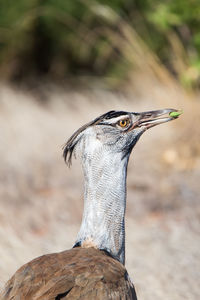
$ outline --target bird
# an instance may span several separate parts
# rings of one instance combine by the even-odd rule
[[[124,299],[137,300],[136,291],[125,267],[125,224],[127,167],[131,152],[141,136],[145,131],[157,125],[176,119],[178,114],[176,109],[163,109],[143,112],[130,112],[113,110],[105,113],[79,128],[69,139],[63,148],[64,161],[71,167],[73,155],[80,158],[84,179],[84,206],[81,226],[72,249],[67,250],[57,253],[47,254],[34,259],[21,267],[5,285],[0,295],[0,300],[52,300],[79,299],[83,300],[102,299]]]

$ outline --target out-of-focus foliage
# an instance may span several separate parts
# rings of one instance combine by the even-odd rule
[[[199,0],[182,0],[158,1],[150,0],[149,2],[151,7],[149,12],[146,10],[146,16],[149,23],[153,25],[156,32],[162,39],[159,44],[153,43],[151,47],[157,46],[155,50],[162,60],[164,62],[176,73],[183,84],[187,86],[197,86],[200,82],[200,4]]]
[[[138,65],[139,58],[139,53],[154,53],[167,68],[186,86],[193,87],[198,87],[200,82],[200,4],[199,0],[170,0],[166,1],[154,0],[98,0],[94,1],[80,0],[73,1],[67,0],[20,0],[16,1],[6,0],[0,0],[0,60],[1,76],[6,76],[12,78],[24,78],[28,76],[50,75],[56,78],[60,78],[73,75],[92,75],[122,79],[126,77],[129,70]]]

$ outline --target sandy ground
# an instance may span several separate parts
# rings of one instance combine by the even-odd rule
[[[70,169],[64,164],[62,156],[62,145],[80,125],[111,109],[138,111],[168,107],[183,108],[185,113],[180,119],[157,127],[144,134],[132,153],[129,165],[126,234],[126,267],[133,280],[140,300],[195,300],[200,299],[200,200],[199,192],[200,164],[199,124],[200,112],[197,101],[183,97],[175,92],[172,98],[165,90],[146,91],[142,96],[134,93],[125,96],[100,90],[86,91],[68,91],[49,86],[40,95],[40,99],[32,92],[24,91],[1,84],[0,89],[0,239],[0,287],[23,264],[35,257],[47,253],[60,251],[72,247],[80,224],[83,204],[82,199],[83,184],[79,161],[75,159]]]

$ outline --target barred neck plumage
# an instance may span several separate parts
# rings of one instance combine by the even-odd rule
[[[82,160],[85,181],[84,200],[84,210],[81,227],[76,242],[83,247],[89,247],[93,246],[97,248],[105,250],[118,260],[123,264],[125,263],[125,220],[126,198],[126,183],[128,159],[129,155],[122,158],[122,152],[114,155],[106,151],[106,149],[101,148],[94,154],[91,160],[87,155]]]

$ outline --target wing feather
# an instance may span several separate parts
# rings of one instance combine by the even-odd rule
[[[77,299],[81,300],[92,299],[102,300],[111,299],[115,300],[120,299],[124,299],[137,300],[134,287],[130,279],[124,266],[119,262],[98,249],[90,248],[73,248],[73,249],[59,253],[50,254],[39,257],[21,267],[7,283],[0,298],[2,300],[66,300],[68,299],[73,300]]]

